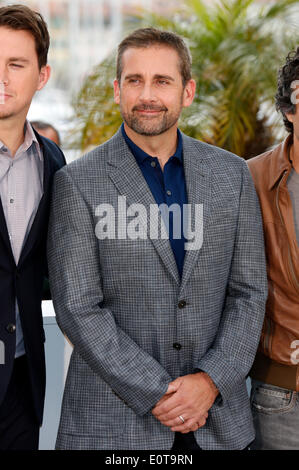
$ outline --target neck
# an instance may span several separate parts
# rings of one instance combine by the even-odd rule
[[[20,146],[24,141],[24,125],[25,123],[23,119],[17,122],[14,120],[6,119],[2,119],[0,122],[0,139],[3,144],[8,148],[13,158],[17,151]]]
[[[175,126],[169,129],[161,135],[153,136],[145,136],[138,134],[127,126],[128,125],[124,124],[126,133],[131,140],[139,147],[145,152],[150,155],[158,158],[161,168],[163,168],[171,156],[175,153],[177,146],[177,127]]]

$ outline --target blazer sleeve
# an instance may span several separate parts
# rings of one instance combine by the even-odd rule
[[[116,323],[112,311],[103,307],[103,294],[101,286],[101,272],[99,263],[98,242],[96,238],[92,211],[85,201],[79,189],[65,168],[55,174],[48,240],[48,259],[50,286],[58,324],[73,344],[76,350],[92,370],[102,378],[124,402],[140,416],[149,411],[165,393],[172,378],[156,360],[138,346]]]
[[[198,362],[198,369],[206,372],[212,378],[220,393],[216,400],[215,404],[222,405],[239,384],[244,381],[249,372],[255,356],[258,345],[265,312],[265,305],[267,297],[267,280],[262,221],[259,203],[246,162],[243,161],[242,187],[240,196],[238,220],[234,247],[225,304],[216,338],[212,346]]]

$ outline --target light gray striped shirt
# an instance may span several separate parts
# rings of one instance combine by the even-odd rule
[[[10,152],[0,140],[0,195],[12,250],[16,264],[17,266],[21,252],[31,228],[33,222],[43,193],[43,171],[44,163],[41,149],[30,124],[26,121],[24,129],[24,141],[17,151],[14,157],[11,156]],[[15,357],[19,357],[25,353],[23,335],[17,302],[16,299],[16,352]]]

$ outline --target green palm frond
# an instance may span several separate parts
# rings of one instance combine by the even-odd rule
[[[294,49],[299,42],[299,0],[283,0],[262,6],[257,5],[253,0],[224,0],[217,2],[204,2],[200,0],[187,0],[179,12],[171,17],[162,17],[146,12],[140,19],[140,26],[151,25],[176,32],[184,37],[190,48],[193,59],[193,75],[197,83],[197,89],[194,102],[190,108],[184,110],[180,120],[180,128],[189,135],[222,147],[247,158],[254,152],[260,153],[274,142],[277,132],[277,122],[269,123],[268,117],[274,113],[274,97],[276,90],[277,70],[284,61],[289,50]],[[74,103],[77,119],[75,125],[77,131],[73,136],[73,143],[82,149],[103,142],[113,134],[121,123],[121,117],[113,99],[114,57],[110,57],[96,68],[84,84]]]

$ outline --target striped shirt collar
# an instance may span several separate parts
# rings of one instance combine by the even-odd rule
[[[40,145],[38,141],[31,125],[28,120],[26,120],[24,126],[24,132],[25,136],[24,141],[18,149],[16,153],[16,157],[22,153],[27,152],[27,150],[32,146],[33,142],[37,151],[36,153],[41,161],[43,160]],[[0,151],[3,155],[7,150],[4,144],[3,144],[0,139]]]

